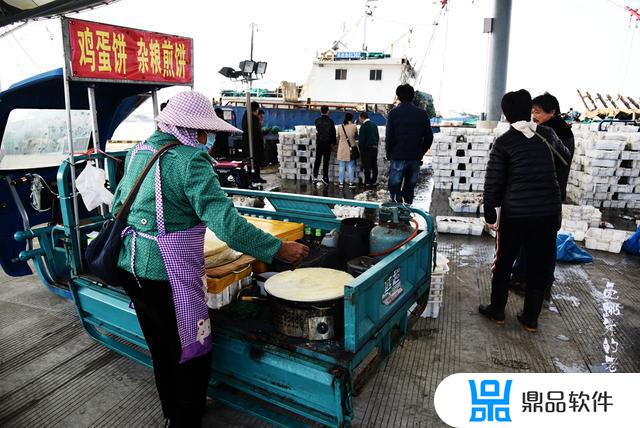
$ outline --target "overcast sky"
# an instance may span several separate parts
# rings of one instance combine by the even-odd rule
[[[304,83],[316,53],[326,49],[347,30],[352,29],[342,40],[350,49],[360,49],[364,27],[355,25],[362,16],[365,0],[281,1],[121,0],[115,4],[79,14],[79,18],[193,37],[195,41],[195,89],[213,97],[223,88],[234,88],[233,84],[216,72],[223,66],[233,66],[249,56],[250,22],[258,24],[253,57],[269,62],[266,77],[256,86],[274,88],[283,80]],[[559,96],[562,110],[572,107],[584,110],[576,94],[576,88],[615,94],[619,92],[637,97],[640,93],[640,30],[621,6],[640,7],[640,0],[513,0],[507,89],[527,88],[535,95],[546,90]],[[439,111],[483,111],[486,82],[487,38],[482,33],[482,18],[490,15],[490,0],[450,0],[450,4],[434,34],[430,52],[426,59],[419,88],[433,94]],[[417,67],[421,64],[434,30],[433,23],[439,12],[440,2],[425,0],[377,0],[373,23],[369,23],[368,44],[370,51],[389,50],[392,43],[394,56],[407,55]],[[59,20],[33,22],[0,39],[0,85],[4,90],[11,84],[28,76],[60,66],[62,59]],[[412,37],[402,37],[413,27]]]

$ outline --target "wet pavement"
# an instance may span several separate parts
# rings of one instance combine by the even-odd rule
[[[493,239],[486,235],[478,237],[439,234],[438,248],[449,260],[450,271],[445,278],[443,305],[438,319],[421,319],[414,324],[406,340],[369,382],[354,402],[355,417],[353,427],[445,426],[434,413],[433,398],[438,383],[450,374],[460,372],[601,372],[605,371],[640,372],[640,295],[640,257],[593,251],[594,263],[579,265],[559,263],[556,272],[553,305],[541,313],[539,334],[529,334],[516,322],[515,315],[522,306],[522,297],[511,294],[508,300],[506,325],[498,326],[477,314],[477,305],[488,301],[490,290],[490,268],[494,245]],[[35,426],[162,426],[163,421],[151,371],[91,341],[77,321],[73,304],[52,294],[42,286],[36,276],[12,278],[0,274],[0,426],[30,427]],[[222,406],[212,405],[207,408],[204,427],[254,427],[267,425],[250,416]],[[266,173],[268,188],[291,192],[351,198],[363,193],[364,189],[342,193],[333,185],[320,190],[309,183],[281,183]],[[610,282],[616,292],[618,311],[613,317],[613,335],[617,343],[615,364],[605,364],[604,338],[611,337],[604,323],[609,293],[604,292]],[[416,203],[429,208],[433,215],[449,215],[446,191],[434,191],[432,203],[429,177],[422,177]]]

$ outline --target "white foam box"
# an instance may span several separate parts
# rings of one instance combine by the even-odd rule
[[[638,141],[632,141],[629,143],[628,144],[630,148],[630,150],[636,151],[640,151],[640,140],[636,140]]]
[[[615,229],[610,229],[594,228],[592,227],[587,230],[586,238],[593,238],[598,240],[613,241],[623,241],[627,239],[631,234],[631,232]]]
[[[563,218],[561,229],[561,231],[568,232],[573,235],[575,241],[584,241],[589,225],[586,221],[578,220],[564,220]]]
[[[593,159],[610,159],[617,160],[620,156],[621,151],[615,150],[604,150],[594,149],[586,150],[586,156]]]
[[[451,144],[452,143],[446,142],[439,142],[432,147],[435,151],[437,153],[445,152],[450,150],[452,149]]]
[[[488,150],[470,149],[471,150],[467,150],[467,155],[471,157],[488,157],[489,153],[489,151]]]
[[[470,162],[470,163],[475,164],[481,164],[486,165],[488,162],[488,158],[484,157],[471,157]]]
[[[470,170],[460,170],[454,169],[453,172],[455,177],[471,177],[472,175],[472,171]]]
[[[596,141],[594,148],[598,150],[610,150],[619,151],[623,150],[626,144],[626,135],[623,139],[619,140],[605,139]]]
[[[627,140],[628,134],[624,133],[608,131],[605,132],[600,132],[599,131],[598,136],[602,138],[599,142],[602,141],[625,141]]]
[[[473,150],[477,150],[486,151],[487,156],[489,152],[492,144],[492,142],[475,142],[470,145]],[[487,137],[482,137],[485,138]]]
[[[640,174],[640,168],[617,168],[615,172],[615,176],[620,177],[638,177]]]
[[[448,169],[438,169],[434,171],[434,176],[441,177],[452,177],[452,170]]]
[[[440,309],[442,302],[430,302],[428,301],[427,305],[424,311],[421,315],[422,318],[438,318]]]
[[[447,233],[469,235],[480,236],[484,227],[484,221],[478,218],[447,216],[437,216],[436,218],[437,228],[438,232]]]
[[[460,213],[477,213],[482,205],[482,194],[478,193],[473,193],[453,192],[449,198],[449,205],[451,209],[455,212]]]
[[[463,191],[467,192],[472,190],[472,185],[469,183],[455,183],[455,181],[452,185],[451,189],[455,191]]]
[[[480,171],[472,171],[472,177],[481,178],[486,178],[486,171],[482,170]]]
[[[640,194],[628,193],[619,193],[618,196],[618,200],[625,201],[636,201],[640,200]]]
[[[586,158],[589,160],[585,163],[590,167],[609,168],[616,168],[620,165],[620,161],[616,159],[598,159]]]
[[[611,185],[610,187],[610,191],[612,192],[627,193],[634,193],[635,186],[630,184],[615,184],[617,185]]]
[[[452,135],[448,135],[444,134],[441,131],[433,136],[433,140],[434,142],[443,143],[455,143],[456,141],[456,137]]]
[[[632,160],[636,161],[640,160],[640,151],[629,151],[625,150],[620,153],[620,159],[623,160]]]
[[[429,291],[429,300],[435,301],[437,300],[442,301],[443,295],[443,291],[444,290],[431,287]]]
[[[470,156],[458,156],[454,154],[452,157],[452,158],[451,162],[455,164],[466,164],[470,163]]]

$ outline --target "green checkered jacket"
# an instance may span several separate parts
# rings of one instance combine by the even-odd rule
[[[221,188],[218,177],[213,169],[210,157],[205,153],[191,146],[181,145],[170,149],[161,157],[161,171],[165,226],[167,233],[188,229],[202,222],[233,249],[250,255],[269,263],[282,245],[279,239],[258,229],[243,218]],[[155,165],[149,172],[142,184],[130,211],[127,221],[135,230],[157,237],[155,193],[154,183]],[[143,278],[160,281],[168,281],[163,261],[156,242],[139,236],[136,245],[135,274]],[[115,192],[113,212],[117,213],[144,167],[154,154],[143,149],[131,160],[128,153],[125,163],[127,169]],[[118,262],[119,267],[131,272],[131,234],[124,238]],[[176,140],[174,136],[157,131],[146,142],[157,149]]]

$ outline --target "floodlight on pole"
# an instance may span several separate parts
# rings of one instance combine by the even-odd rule
[[[253,41],[255,29],[255,24],[251,24],[251,42],[250,59],[239,62],[239,70],[229,67],[222,67],[219,71],[220,74],[231,79],[239,79],[248,84],[248,88],[246,91],[246,107],[247,129],[247,139],[249,142],[249,149],[250,165],[252,176],[255,171],[255,163],[253,149],[253,121],[258,119],[252,117],[251,106],[251,98],[252,82],[259,79],[259,76],[263,76],[266,72],[267,66],[267,62],[261,61],[257,62],[253,60]]]
[[[260,61],[256,63],[255,71],[256,75],[264,75],[266,72],[267,66],[267,62]]]
[[[254,71],[255,65],[255,61],[251,60],[246,60],[241,62],[240,61],[239,67],[241,72],[250,78]]]

